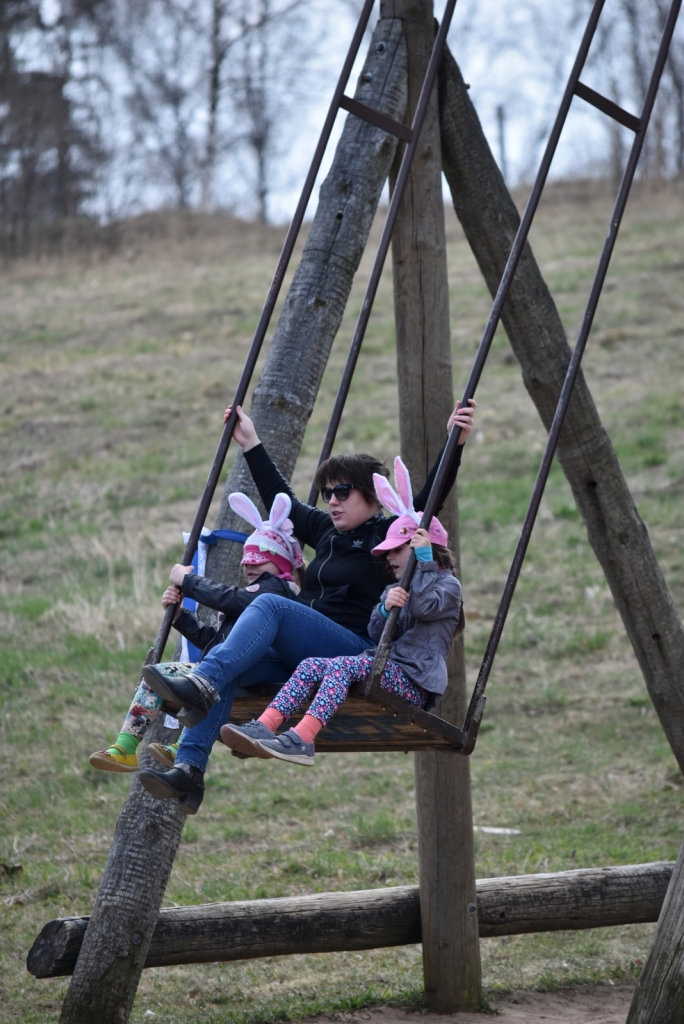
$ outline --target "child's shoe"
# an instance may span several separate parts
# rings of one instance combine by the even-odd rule
[[[148,746],[148,751],[155,760],[168,768],[174,766],[176,756],[179,745],[179,742],[168,744],[150,743]]]
[[[137,752],[131,754],[127,753],[125,749],[117,744],[114,744],[106,750],[97,751],[90,755],[89,762],[93,767],[101,770],[117,772],[134,772],[138,770],[138,763]]]
[[[257,741],[264,752],[261,756],[271,757],[306,766],[312,766],[314,762],[315,749],[313,743],[307,743],[296,733],[293,728],[271,739],[265,739]]]
[[[204,791],[203,772],[190,764],[180,762],[166,772],[160,772],[150,769],[143,769],[140,773],[140,780],[144,788],[153,796],[158,799],[178,799],[180,811],[187,815],[193,815],[197,813],[203,799]]]
[[[220,700],[220,695],[210,682],[197,673],[192,671],[195,665],[188,663],[171,662],[145,666],[142,673],[145,683],[169,706],[179,708],[174,713],[181,724],[193,728],[206,718],[215,703]]]
[[[230,748],[236,756],[268,758],[272,755],[264,752],[259,741],[273,739],[276,734],[270,730],[259,720],[253,720],[242,726],[227,724],[220,729],[220,737],[223,743]]]

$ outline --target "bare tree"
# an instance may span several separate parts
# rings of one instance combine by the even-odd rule
[[[227,69],[226,88],[227,98],[241,133],[241,151],[246,157],[240,165],[250,182],[258,220],[263,224],[269,220],[269,195],[280,176],[280,164],[285,152],[292,144],[292,132],[286,129],[302,122],[307,100],[311,100],[311,87],[321,70],[317,57],[322,31],[314,3],[299,0],[235,0],[235,13],[240,28],[238,41]]]
[[[80,214],[92,195],[102,154],[92,123],[79,116],[79,102],[71,93],[74,63],[71,42],[80,22],[79,9],[66,8],[48,25],[43,19],[41,5],[35,0],[16,0],[0,7],[0,227],[5,254],[15,255],[29,252],[40,224]],[[31,60],[19,57],[22,44],[30,33],[32,46],[23,50],[31,54]]]
[[[460,32],[453,35],[453,46],[473,87],[473,97],[493,141],[496,137],[496,108],[504,104],[510,138],[515,143],[516,178],[529,178],[538,162],[540,145],[545,141],[592,5],[592,0],[572,0],[567,5],[551,4],[538,0],[464,0],[469,45],[465,46]],[[665,0],[619,0],[604,7],[582,79],[626,109],[638,112],[641,108],[669,2]],[[682,173],[684,152],[684,22],[677,29],[640,166],[641,177],[662,178]],[[577,100],[553,169],[567,175],[620,174],[629,131]]]
[[[294,70],[295,56],[305,64],[315,34],[299,12],[313,0],[143,0],[106,0],[93,14],[92,23],[105,59],[110,88],[120,96],[120,133],[128,169],[135,168],[134,180],[145,182],[132,205],[159,205],[166,202],[181,208],[197,206],[210,210],[217,201],[217,176],[230,181],[226,170],[230,164],[235,182],[249,182],[259,215],[264,219],[273,158],[291,108],[296,78],[302,78],[301,64]],[[247,151],[257,171],[235,175],[235,164]],[[236,189],[220,197],[224,206],[232,200]]]

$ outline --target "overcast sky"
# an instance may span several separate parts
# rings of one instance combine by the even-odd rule
[[[448,43],[471,87],[470,94],[496,158],[501,159],[497,108],[503,108],[507,178],[510,186],[533,178],[584,27],[584,21],[568,27],[564,5],[512,0],[458,0]],[[284,181],[273,198],[272,209],[275,219],[286,219],[292,211],[340,68],[354,28],[354,18],[338,4],[334,32],[326,31],[327,63],[331,73],[305,123],[301,124],[284,169]],[[576,98],[552,168],[552,177],[564,177],[575,174],[598,173],[605,167],[607,134],[604,116]],[[365,52],[363,46],[347,91],[352,94]],[[345,116],[343,111],[337,119],[334,141],[338,139]],[[589,66],[583,78],[589,85],[597,74]],[[330,145],[321,178],[329,166],[335,146]],[[441,16],[445,0],[436,0],[436,13]]]

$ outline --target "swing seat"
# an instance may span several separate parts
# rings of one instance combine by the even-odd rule
[[[400,751],[404,752],[433,750],[446,751],[468,755],[475,741],[470,730],[466,733],[450,723],[405,701],[396,695],[382,691],[380,701],[363,694],[363,683],[356,683],[351,687],[349,697],[316,738],[316,750],[323,752]],[[259,717],[278,691],[278,687],[257,686],[237,689],[229,721],[240,725]],[[306,709],[291,718],[291,724],[296,724],[305,715]]]

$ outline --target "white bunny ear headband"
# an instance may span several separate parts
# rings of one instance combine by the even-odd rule
[[[416,524],[420,523],[420,515],[414,510],[410,476],[407,468],[398,455],[394,462],[394,472],[396,491],[392,488],[387,479],[379,474],[372,474],[376,493],[382,504],[393,514],[399,516],[407,516],[414,520]]]
[[[229,503],[231,508],[254,527],[255,531],[246,541],[245,548],[257,549],[264,554],[270,553],[287,559],[296,568],[303,564],[302,552],[299,544],[293,535],[293,524],[288,518],[291,508],[291,498],[285,492],[277,493],[272,506],[269,520],[263,520],[254,502],[246,495],[238,491],[229,495]]]

